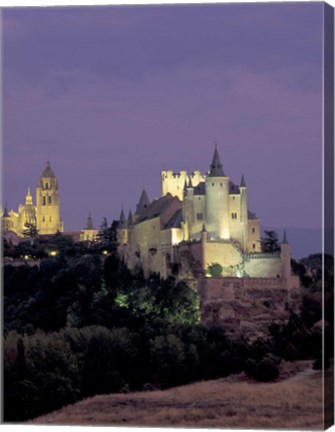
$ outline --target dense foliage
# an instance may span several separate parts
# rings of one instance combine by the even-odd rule
[[[197,293],[182,282],[170,277],[163,281],[157,273],[145,278],[141,269],[131,273],[117,255],[113,238],[107,236],[96,244],[76,243],[68,237],[57,235],[47,239],[35,238],[14,247],[8,243],[4,245],[4,255],[15,259],[4,267],[4,421],[22,421],[96,394],[171,387],[198,380],[218,378],[243,371],[256,380],[267,381],[277,379],[280,360],[313,359],[315,368],[320,367],[322,331],[321,255],[313,255],[299,262],[292,261],[292,266],[304,285],[301,312],[297,314],[292,312],[288,324],[272,324],[270,329],[272,336],[269,340],[260,339],[248,344],[244,340],[228,337],[223,328],[206,328],[199,323],[199,301]],[[326,354],[327,358],[332,356],[333,330],[331,316],[333,264],[332,257],[326,257],[325,294],[329,302],[325,309],[326,328],[325,337],[330,349]],[[38,265],[15,265],[18,257],[24,261],[25,256],[39,258]]]

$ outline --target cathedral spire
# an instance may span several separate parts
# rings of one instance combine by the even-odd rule
[[[210,164],[210,168],[209,177],[218,177],[225,176],[222,165],[220,159],[219,154],[217,148],[216,144],[211,165]]]
[[[92,230],[94,229],[93,222],[91,215],[91,213],[89,213],[89,215],[87,219],[86,228],[84,229],[88,230]]]
[[[26,205],[33,205],[33,201],[32,196],[30,192],[30,186],[28,189],[28,192],[26,196]]]
[[[135,215],[139,215],[140,214],[149,206],[150,202],[150,201],[146,192],[144,188],[141,194],[140,199],[137,205]]]

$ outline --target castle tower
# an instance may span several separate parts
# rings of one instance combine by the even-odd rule
[[[283,240],[281,244],[281,248],[280,255],[282,263],[282,273],[283,277],[286,282],[286,285],[288,289],[290,285],[291,273],[291,259],[290,246],[288,242],[286,231],[284,229]]]
[[[120,214],[118,227],[117,228],[117,233],[118,241],[120,245],[126,245],[128,242],[128,226],[123,209],[122,209]]]
[[[47,165],[40,178],[36,191],[37,222],[37,229],[40,235],[48,234],[49,235],[64,231],[63,223],[60,216],[59,200],[58,181],[52,169],[49,161],[48,160]]]
[[[243,174],[242,176],[240,186],[239,188],[240,192],[240,216],[242,240],[241,244],[244,252],[248,252],[248,212],[247,193],[247,189],[245,181]]]
[[[210,166],[210,170],[205,182],[206,192],[206,224],[210,237],[228,239],[230,238],[230,234],[228,214],[229,208],[229,178],[224,174],[217,148],[216,146],[215,148],[212,162]]]
[[[201,235],[201,261],[202,269],[204,273],[204,275],[206,275],[207,269],[206,249],[207,235],[207,233],[205,225],[204,223],[202,228]]]

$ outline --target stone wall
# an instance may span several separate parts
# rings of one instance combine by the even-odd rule
[[[241,278],[199,278],[199,286],[202,320],[208,326],[221,325],[231,334],[244,335],[248,340],[269,336],[269,326],[274,322],[287,322],[289,315],[289,310],[292,309],[296,310],[299,306],[300,298],[299,290],[286,290],[285,281],[279,278],[259,278],[255,279]]]

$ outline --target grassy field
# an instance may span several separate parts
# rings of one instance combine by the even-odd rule
[[[249,379],[243,374],[216,380],[196,383],[163,391],[142,392],[125,394],[100,395],[80,402],[36,419],[30,422],[36,424],[98,425],[195,427],[246,428],[285,428],[305,430],[310,429],[322,429],[322,385],[321,372],[312,370],[309,362],[300,362],[293,364],[284,364],[281,369],[281,378],[271,383],[257,383]]]

